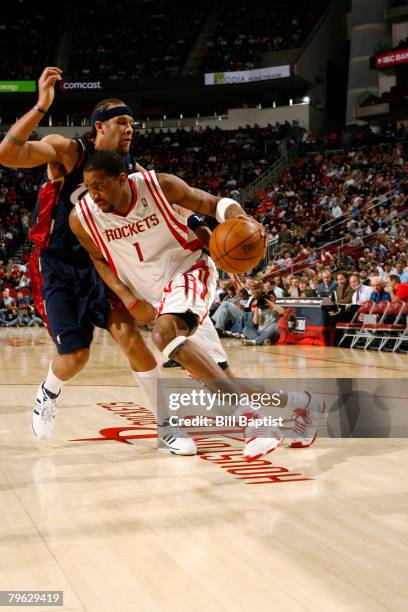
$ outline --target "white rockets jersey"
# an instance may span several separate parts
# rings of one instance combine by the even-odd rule
[[[164,196],[154,171],[131,173],[129,180],[133,195],[131,204],[126,214],[114,212],[105,213],[96,205],[88,193],[76,206],[77,214],[84,228],[119,278],[129,287],[136,297],[141,298],[155,305],[159,302],[168,283],[177,275],[188,271],[202,256],[201,243],[193,232],[188,228],[186,219],[174,211]]]

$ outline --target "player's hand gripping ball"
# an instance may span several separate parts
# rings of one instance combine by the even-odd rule
[[[265,255],[266,245],[266,234],[263,226],[251,218],[245,217],[237,217],[237,218],[225,221],[216,227],[212,234],[209,245],[210,253],[213,260],[216,266],[224,271],[233,273],[250,271],[258,264]]]

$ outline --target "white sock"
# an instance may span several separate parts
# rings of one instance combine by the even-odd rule
[[[287,397],[288,397],[286,406],[288,409],[299,408],[303,408],[307,406],[311,397],[307,393],[303,392],[297,392],[287,391]]]
[[[69,381],[64,381],[60,379],[53,373],[52,368],[52,363],[51,361],[48,372],[47,377],[44,383],[44,387],[50,392],[56,395],[58,395],[63,385]]]
[[[139,383],[143,390],[148,403],[150,408],[154,411],[155,415],[157,415],[157,382],[160,377],[160,368],[157,366],[151,370],[143,372],[139,372],[132,370],[132,373],[137,382]]]

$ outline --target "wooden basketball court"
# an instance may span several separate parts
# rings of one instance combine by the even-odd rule
[[[348,439],[321,438],[310,450],[281,448],[271,455],[268,476],[253,477],[235,452],[235,461],[219,461],[216,442],[200,442],[200,456],[180,457],[158,452],[149,428],[137,439],[125,411],[145,404],[140,390],[135,384],[122,355],[105,332],[97,333],[89,366],[63,390],[54,439],[39,443],[31,434],[31,413],[38,384],[45,376],[53,349],[46,332],[42,329],[0,330],[0,590],[63,590],[65,611],[119,612],[126,611],[302,611],[355,611],[406,610],[408,590],[407,449],[406,438]],[[357,378],[407,379],[407,355],[329,348],[287,346],[281,347],[241,347],[235,340],[224,341],[234,373],[242,377]],[[242,443],[227,440],[221,450],[241,451]],[[407,401],[399,383],[395,396],[405,410]],[[165,377],[187,376],[183,370],[162,370]]]

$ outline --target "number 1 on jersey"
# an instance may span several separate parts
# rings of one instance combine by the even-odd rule
[[[136,243],[133,243],[134,248],[135,248],[140,261],[141,262],[143,262],[144,261],[143,254],[142,254],[140,246],[138,242],[134,242]]]

